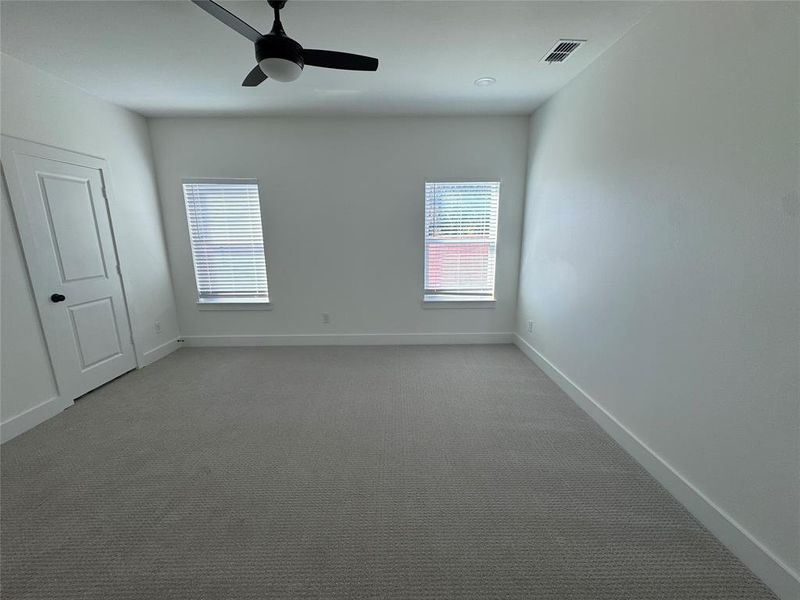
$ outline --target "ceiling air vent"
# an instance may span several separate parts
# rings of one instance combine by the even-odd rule
[[[554,46],[543,58],[541,62],[550,63],[558,63],[563,62],[579,47],[587,40],[561,39]]]

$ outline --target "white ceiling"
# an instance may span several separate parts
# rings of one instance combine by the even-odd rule
[[[617,40],[653,7],[649,2],[391,1],[290,0],[281,15],[288,34],[306,47],[346,51],[377,56],[381,61],[378,73],[346,72],[308,67],[299,80],[288,85],[269,81],[256,88],[241,88],[241,81],[255,63],[252,42],[224,26],[187,0],[25,1],[4,0],[0,5],[0,39],[2,51],[75,84],[94,95],[149,116],[188,115],[323,114],[465,114],[528,113],[559,89]],[[266,32],[272,23],[265,1],[219,0],[221,4],[258,29]],[[565,64],[550,66],[539,61],[559,38],[588,39]],[[472,82],[483,75],[498,79],[494,86],[479,89]]]

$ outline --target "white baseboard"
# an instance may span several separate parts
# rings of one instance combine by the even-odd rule
[[[735,520],[697,488],[593,398],[546,358],[517,334],[513,334],[514,342],[523,353],[538,366],[618,443],[730,550],[783,600],[797,600],[800,596],[800,576],[789,566],[776,556]],[[792,523],[786,526],[796,526]]]
[[[341,345],[419,345],[442,344],[505,344],[512,343],[514,334],[509,332],[499,333],[437,333],[397,334],[324,334],[274,335],[236,335],[214,336],[186,336],[183,338],[185,346],[318,346]]]
[[[61,397],[53,397],[30,409],[5,421],[0,424],[0,443],[3,443],[38,425],[74,404],[72,400],[65,399]],[[140,365],[142,367],[150,364],[166,356],[181,347],[176,338],[142,354],[143,360]]]
[[[20,414],[0,423],[0,442],[3,443],[29,430],[57,414],[63,410],[73,405],[73,401],[59,397],[54,397],[39,404]]]
[[[177,337],[164,343],[154,348],[143,353],[140,367],[146,366],[164,357],[178,349],[180,346]]]

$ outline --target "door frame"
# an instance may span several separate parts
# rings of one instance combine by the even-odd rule
[[[95,169],[99,171],[102,184],[102,193],[110,226],[114,257],[119,268],[119,273],[125,314],[128,318],[128,334],[132,344],[135,364],[137,369],[143,366],[135,333],[134,322],[127,291],[130,286],[120,255],[113,219],[112,206],[114,196],[111,184],[111,174],[107,161],[100,157],[56,147],[2,134],[0,138],[0,160],[18,235],[30,285],[33,293],[40,325],[44,327],[43,312],[46,308],[50,290],[43,287],[42,278],[38,276],[40,267],[26,249],[34,244],[29,208],[24,195],[17,170],[16,155],[26,155],[62,163]],[[53,350],[44,335],[51,370],[59,397],[65,397],[64,382],[59,382],[53,362]]]

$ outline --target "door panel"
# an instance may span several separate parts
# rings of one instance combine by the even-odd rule
[[[134,368],[136,364],[122,284],[119,272],[104,186],[105,162],[99,159],[3,136],[3,165],[9,187],[12,204],[60,395],[73,399]]]
[[[102,250],[92,196],[91,181],[84,179],[79,179],[48,173],[39,173],[39,182],[52,234],[54,248],[64,282],[97,277],[107,277],[107,271]]]
[[[69,309],[73,330],[81,360],[82,372],[102,362],[120,355],[122,351],[112,298],[108,297],[92,301],[79,305],[70,306]]]

